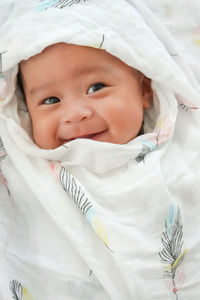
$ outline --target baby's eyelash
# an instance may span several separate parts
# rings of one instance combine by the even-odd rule
[[[102,82],[95,82],[97,83],[93,83],[89,88],[88,87],[87,94],[91,94],[96,92],[106,87],[106,86],[107,85]],[[46,98],[43,100],[41,104],[44,105],[52,105],[60,102],[60,99],[58,97],[52,96],[47,98]]]
[[[87,93],[87,94],[91,94],[96,92],[105,87],[107,86],[103,83],[101,82],[97,82],[93,84],[88,88]]]
[[[55,104],[56,103],[60,102],[60,99],[56,97],[52,96],[54,97],[49,97],[43,100],[42,103],[42,104],[47,105]]]

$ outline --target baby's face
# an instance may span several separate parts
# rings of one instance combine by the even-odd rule
[[[83,138],[119,144],[124,144],[136,137],[141,127],[143,118],[143,108],[149,108],[152,96],[150,85],[141,74],[124,63],[120,60],[105,51],[89,47],[81,46],[70,44],[58,43],[47,48],[41,53],[20,64],[22,79],[28,108],[32,121],[33,134],[35,143],[42,148],[49,149],[53,149],[69,141],[79,138]]]

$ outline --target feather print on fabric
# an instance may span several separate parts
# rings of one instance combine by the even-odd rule
[[[0,138],[0,161],[6,159],[4,158],[8,155],[7,154],[4,147],[1,137]]]
[[[173,122],[170,118],[170,117],[163,115],[164,116],[160,115],[158,119],[154,130],[154,133],[157,134],[157,146],[159,146],[169,139],[173,131]]]
[[[8,187],[8,183],[6,179],[2,173],[0,168],[0,185],[2,183],[5,187],[6,188],[9,195],[10,195],[10,192]]]
[[[37,6],[37,9],[42,12],[43,11],[45,11],[46,10],[54,4],[58,2],[58,0],[42,0],[42,2],[41,0]]]
[[[7,154],[6,152],[2,141],[0,137],[0,161],[2,161],[6,158]],[[8,188],[8,183],[1,170],[0,168],[0,183],[2,183],[5,187],[6,188],[9,195],[10,195],[10,192]]]
[[[10,284],[10,288],[12,293],[12,296],[13,300],[33,300],[33,299],[32,295],[28,293],[27,289],[22,286],[21,283],[20,283],[16,280],[12,280]]]
[[[100,46],[97,48],[102,49],[103,44],[105,39],[105,35],[103,34],[102,40]]]
[[[144,163],[146,155],[151,152],[157,148],[157,138],[155,141],[155,138],[152,138],[152,140],[148,139],[150,140],[143,140],[142,143],[142,150],[139,154],[135,159],[137,162],[141,162],[142,160]]]
[[[103,48],[103,45],[105,40],[105,36],[103,33],[101,40],[100,39],[99,43],[95,43],[95,44],[92,43],[88,45],[88,46],[98,49],[105,50],[105,48]]]
[[[85,193],[82,190],[79,184],[78,186],[77,183],[75,179],[70,173],[70,172],[63,167],[62,166],[60,173],[60,181],[62,185],[64,190],[68,193],[70,197],[76,204],[85,216],[92,207],[92,205]]]
[[[0,73],[2,73],[2,53],[0,53]]]
[[[17,282],[19,281],[14,280],[10,283],[10,287],[12,294],[14,300],[22,300],[23,294],[23,288],[21,284],[22,283]]]
[[[58,182],[62,185],[62,187],[67,193],[77,206],[90,224],[98,236],[109,250],[112,251],[109,246],[108,243],[108,233],[105,229],[98,217],[96,212],[93,206],[93,200],[89,193],[86,190],[78,180],[65,168],[59,163],[51,162],[49,162],[50,171],[54,176]]]
[[[142,150],[139,154],[135,159],[138,162],[144,161],[146,155],[153,151],[159,146],[169,139],[173,131],[173,121],[167,116],[159,116],[154,131],[149,138],[145,140],[141,140],[142,144]]]
[[[4,100],[6,97],[8,93],[7,83],[4,75],[2,73],[1,75],[2,71],[3,63],[2,59],[2,55],[8,51],[5,51],[0,53],[0,102]]]
[[[2,75],[0,75],[0,102],[4,100],[8,94],[9,91],[8,90],[7,82],[4,76]]]
[[[183,97],[178,94],[176,94],[176,96],[179,106],[179,108],[185,111],[186,112],[191,111],[189,112],[194,112],[196,110],[200,108],[200,107],[198,107]]]
[[[78,180],[74,178],[74,177],[68,170],[63,167],[61,167],[60,174],[60,181],[64,190],[67,192],[70,197],[76,204],[86,218],[92,226],[96,233],[106,246],[108,247],[108,234],[104,227],[97,216],[92,204],[93,201],[92,201],[91,197],[82,186]]]
[[[170,290],[174,293],[176,300],[178,300],[178,292],[185,278],[183,267],[183,261],[185,257],[187,251],[184,245],[183,238],[183,227],[179,207],[175,205],[171,205],[168,216],[165,220],[165,231],[163,232],[161,240],[163,245],[163,250],[159,254],[162,262],[166,265],[163,276],[166,280],[167,285]]]
[[[2,68],[3,64],[2,59],[2,55],[8,51],[3,51],[5,52],[0,52],[0,73],[2,73]]]
[[[81,2],[85,2],[89,0],[43,0],[39,2],[38,9],[41,11],[47,10],[48,8],[52,7],[61,9],[68,6],[69,7],[74,6],[72,5],[77,4]]]
[[[73,6],[75,4],[82,2],[86,2],[86,0],[59,0],[58,3],[53,5],[53,7],[59,8],[63,8],[67,6]]]
[[[192,40],[194,45],[199,46],[200,46],[200,27],[199,27],[193,31]]]

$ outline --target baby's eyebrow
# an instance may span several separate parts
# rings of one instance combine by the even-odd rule
[[[92,73],[98,71],[106,72],[107,71],[112,71],[112,68],[107,64],[99,64],[91,66],[90,66],[82,68],[81,67],[79,71],[77,68],[78,73],[86,74],[87,73]]]
[[[40,91],[47,90],[49,87],[54,82],[53,78],[52,80],[50,80],[41,85],[33,87],[29,90],[29,92],[32,96],[33,95],[40,92]]]
[[[113,71],[114,71],[108,64],[104,65],[98,64],[99,65],[95,65],[82,68],[78,68],[74,70],[71,76],[73,76],[76,78],[81,75],[91,74],[97,72],[105,73],[106,74],[109,70],[109,72],[114,73]],[[49,80],[45,82],[45,83],[31,88],[29,91],[30,94],[33,95],[40,92],[41,90],[43,91],[49,88],[55,81],[55,79],[53,78]]]

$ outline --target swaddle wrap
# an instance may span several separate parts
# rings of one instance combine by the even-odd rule
[[[200,290],[200,257],[199,252],[200,240],[199,233],[200,229],[199,150],[200,142],[199,125],[199,74],[193,72],[197,67],[188,63],[195,61],[198,44],[198,23],[192,22],[192,36],[196,41],[191,48],[191,61],[184,57],[181,47],[165,26],[143,2],[135,0],[116,0],[112,2],[108,0],[68,0],[30,1],[22,0],[5,2],[1,4],[7,15],[2,21],[0,32],[0,134],[2,141],[0,145],[1,172],[0,199],[1,204],[0,217],[0,265],[1,269],[0,284],[0,296],[1,300],[16,299],[51,300],[56,299],[91,299],[95,300],[106,299],[124,300],[131,299],[198,299]],[[16,78],[19,62],[41,52],[46,47],[57,42],[64,42],[104,49],[152,79],[152,86],[154,93],[153,106],[144,114],[144,133],[123,146],[85,139],[76,139],[54,150],[44,150],[35,145],[32,139],[30,118],[20,92],[16,85]],[[194,1],[193,11],[197,12],[198,3]]]

